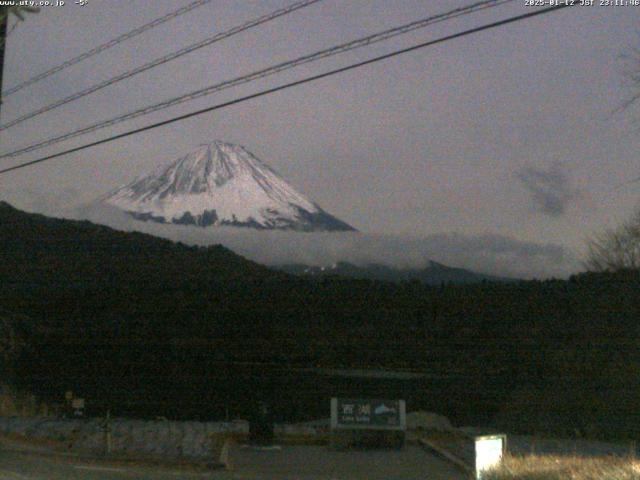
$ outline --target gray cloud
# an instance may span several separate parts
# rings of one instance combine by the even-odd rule
[[[516,172],[516,176],[521,182],[524,187],[530,192],[536,211],[554,217],[558,217],[564,214],[568,206],[578,195],[578,191],[573,188],[569,178],[560,162],[554,162],[547,168],[526,167],[521,169]]]
[[[556,244],[546,244],[524,241],[498,234],[466,235],[455,233],[443,233],[417,238],[359,233],[308,233],[273,231],[260,231],[227,227],[205,229],[197,227],[138,222],[122,212],[109,207],[93,205],[75,213],[74,218],[85,219],[126,231],[138,231],[188,244],[205,245],[221,244],[241,255],[262,264],[273,265],[292,263],[303,263],[313,265],[326,265],[339,261],[348,261],[356,264],[379,263],[400,267],[426,267],[431,259],[447,265],[495,275],[530,278],[566,277],[580,268],[574,255],[564,247]]]

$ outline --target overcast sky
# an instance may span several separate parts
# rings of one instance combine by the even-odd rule
[[[48,162],[0,176],[0,198],[28,210],[63,216],[105,192],[215,139],[242,144],[323,208],[359,229],[367,237],[429,244],[428,254],[438,261],[498,273],[541,277],[576,272],[586,236],[626,219],[640,199],[640,184],[618,186],[640,176],[638,123],[640,109],[613,113],[633,92],[626,80],[623,56],[640,47],[640,7],[574,7],[452,41]],[[467,4],[473,1],[401,0],[327,0],[208,47],[0,133],[2,152],[329,46]],[[187,0],[91,0],[82,8],[71,0],[63,7],[44,7],[38,15],[31,15],[9,35],[3,81],[5,89],[82,52],[186,4]],[[293,2],[280,0],[216,0],[3,100],[1,116],[4,122],[138,65]],[[16,159],[0,160],[2,167],[221,102],[225,100],[532,9],[522,1],[435,25],[387,42],[342,55],[144,117]],[[299,234],[276,257],[300,248],[321,250],[327,237]],[[511,251],[511,268],[490,251]],[[241,253],[266,262],[272,257],[245,249]],[[255,251],[260,250],[260,233],[251,233]],[[402,243],[390,243],[389,248],[402,250]],[[338,258],[334,244],[331,257]]]

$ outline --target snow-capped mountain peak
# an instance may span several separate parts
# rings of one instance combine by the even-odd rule
[[[167,166],[159,168],[151,174],[136,180],[111,192],[103,201],[127,212],[139,220],[149,220],[165,223],[192,224],[201,226],[228,225],[267,229],[318,230],[354,230],[350,226],[327,213],[281,178],[275,171],[242,146],[219,141],[204,145]]]

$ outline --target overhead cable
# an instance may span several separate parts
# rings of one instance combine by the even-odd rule
[[[211,2],[213,0],[197,0],[189,4],[165,15],[135,29],[121,35],[113,39],[45,71],[2,92],[2,97],[5,98],[56,73],[85,60],[119,44],[159,25],[197,8]]]
[[[20,123],[96,92],[116,83],[122,81],[183,56],[194,51],[270,21],[316,3],[323,0],[301,0],[286,7],[274,11],[270,13],[209,37],[201,41],[164,56],[155,59],[149,62],[82,90],[53,103],[21,116],[0,126],[0,132]]]
[[[142,116],[218,92],[222,90],[250,82],[306,64],[386,40],[440,22],[475,12],[482,9],[492,8],[516,0],[483,0],[468,6],[459,8],[383,31],[288,61],[245,75],[219,83],[120,115],[105,121],[98,122],[93,124],[8,153],[0,154],[0,158],[13,157],[49,146],[74,137],[92,132],[135,118]]]
[[[559,5],[545,8],[484,25],[426,42],[353,64],[278,86],[203,109],[119,134],[73,148],[0,170],[0,174],[2,174],[46,161],[130,136],[206,113],[217,110],[280,91],[358,68],[413,51],[461,37],[552,12],[571,6],[571,4],[561,4]]]

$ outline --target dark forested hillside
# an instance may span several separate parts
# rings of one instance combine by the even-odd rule
[[[296,275],[304,276],[310,279],[320,278],[332,275],[350,278],[375,280],[391,282],[399,282],[417,280],[428,285],[476,283],[484,280],[489,281],[501,282],[516,281],[516,279],[487,275],[459,268],[449,267],[432,261],[426,268],[398,268],[385,265],[372,263],[363,265],[357,265],[346,262],[339,262],[332,265],[321,267],[302,264],[291,264],[274,267],[279,270]]]
[[[433,287],[414,281],[397,284],[329,277],[313,282],[272,271],[244,259],[221,247],[191,247],[137,233],[125,233],[84,222],[57,220],[21,212],[0,203],[0,308],[18,318],[28,317],[32,322],[17,368],[22,386],[50,399],[60,398],[66,388],[85,396],[90,411],[101,414],[107,407],[117,414],[153,416],[219,418],[229,409],[232,415],[245,415],[256,398],[269,400],[279,416],[294,419],[326,414],[328,396],[348,390],[350,394],[404,395],[411,408],[429,408],[449,416],[457,423],[493,423],[514,430],[629,437],[640,433],[637,413],[640,409],[640,273],[584,274],[564,280],[477,284]],[[311,372],[317,367],[390,368],[425,372],[425,379],[409,383],[362,384],[315,377]]]

